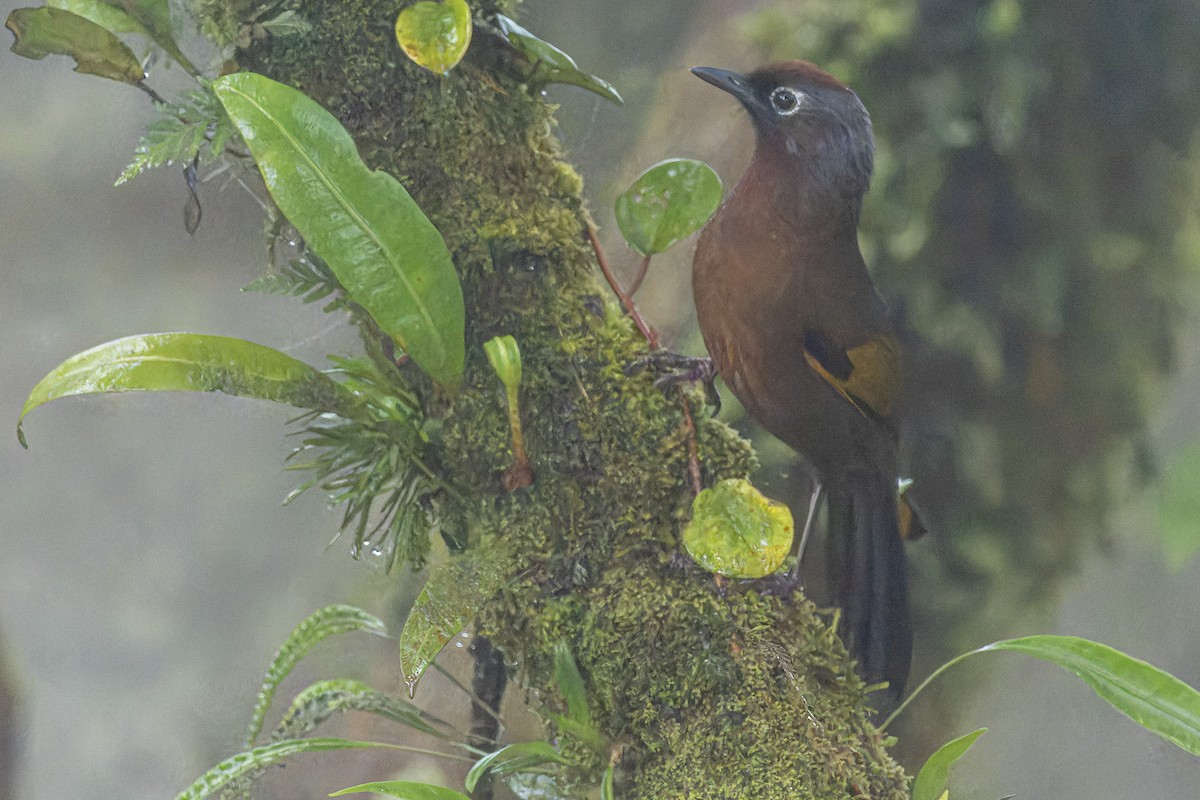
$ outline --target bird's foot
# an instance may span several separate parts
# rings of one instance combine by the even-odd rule
[[[703,383],[707,401],[714,407],[713,416],[720,412],[721,400],[715,386],[716,368],[711,358],[688,356],[659,349],[630,363],[625,369],[626,375],[634,375],[648,369],[656,373],[655,386],[663,390],[669,389],[681,384],[699,382]]]

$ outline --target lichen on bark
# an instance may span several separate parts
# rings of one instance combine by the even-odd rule
[[[467,366],[463,389],[454,397],[440,397],[413,374],[441,428],[439,462],[448,482],[464,500],[447,500],[441,512],[464,526],[477,558],[504,560],[513,579],[484,607],[476,624],[517,665],[515,678],[555,712],[552,646],[565,638],[580,665],[597,725],[621,752],[618,795],[627,798],[898,798],[907,796],[904,774],[882,748],[883,735],[871,725],[864,689],[827,620],[804,598],[759,594],[755,584],[722,584],[678,558],[677,537],[692,500],[681,405],[654,387],[650,374],[627,375],[626,367],[646,352],[646,345],[603,288],[585,234],[586,215],[580,178],[561,158],[551,105],[522,85],[522,65],[487,28],[490,16],[510,3],[472,3],[478,30],[466,60],[443,78],[407,63],[390,33],[397,5],[366,0],[313,0],[297,8],[314,26],[301,36],[253,38],[236,62],[304,91],[334,113],[353,134],[366,161],[397,176],[445,236],[462,280],[467,308]],[[511,460],[504,396],[480,344],[500,333],[516,336],[524,359],[521,418],[536,481],[528,490],[506,493],[500,479]],[[750,475],[757,463],[750,446],[725,425],[702,416],[696,419],[704,483]],[[565,782],[581,793],[607,765],[558,731],[560,744],[584,765]],[[226,29],[239,10],[230,2],[206,4]]]

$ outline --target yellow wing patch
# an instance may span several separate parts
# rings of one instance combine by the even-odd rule
[[[890,335],[880,335],[846,351],[852,366],[849,378],[841,379],[829,373],[811,353],[805,351],[805,359],[809,366],[865,416],[889,418],[892,414],[900,385],[900,357],[899,344],[895,337]]]

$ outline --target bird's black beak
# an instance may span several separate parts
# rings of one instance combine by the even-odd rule
[[[691,72],[706,82],[731,94],[745,104],[753,103],[754,96],[753,91],[746,77],[733,71],[709,67],[692,67]]]

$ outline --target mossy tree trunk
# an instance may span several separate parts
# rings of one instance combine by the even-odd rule
[[[551,655],[554,642],[567,640],[585,678],[594,718],[619,755],[618,795],[625,798],[898,798],[907,796],[904,774],[884,750],[843,647],[808,600],[756,592],[755,583],[722,584],[677,556],[677,535],[693,499],[687,464],[688,443],[680,404],[653,387],[651,375],[626,376],[625,368],[648,348],[599,280],[594,253],[587,242],[581,180],[560,158],[550,106],[521,84],[521,68],[502,44],[479,27],[467,60],[442,78],[406,62],[391,34],[396,2],[311,0],[299,12],[315,23],[311,33],[280,39],[254,39],[236,55],[239,64],[301,89],[333,112],[355,137],[367,163],[397,175],[444,235],[457,264],[467,303],[467,370],[463,391],[449,398],[426,392],[427,412],[442,421],[438,455],[444,477],[466,499],[441,504],[441,525],[458,525],[466,533],[473,560],[516,577],[486,603],[476,625],[518,666],[513,677],[556,710]],[[497,334],[513,334],[523,352],[522,421],[536,480],[530,488],[508,493],[501,478],[512,461],[503,393],[480,344]],[[747,443],[718,421],[696,419],[703,482],[748,475],[756,461]],[[560,733],[562,746],[592,767],[576,775],[576,794],[595,784],[606,763]],[[238,19],[237,2],[207,4],[214,19]],[[506,4],[474,2],[477,27]]]

